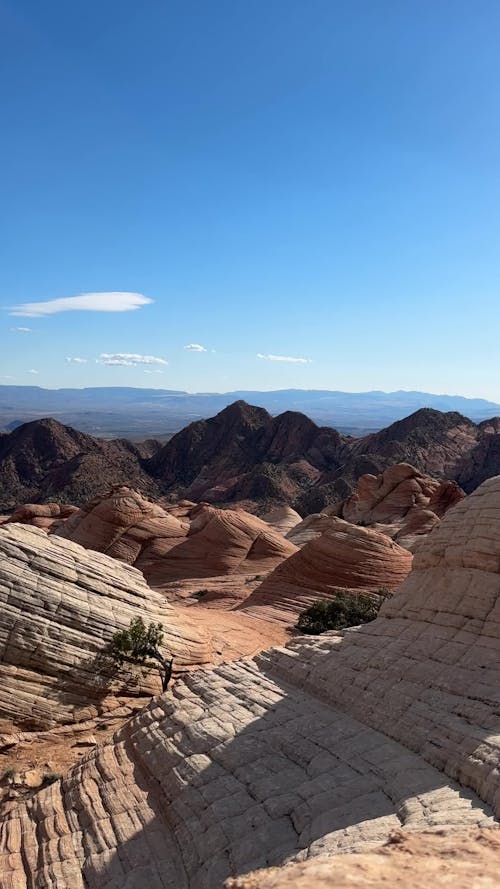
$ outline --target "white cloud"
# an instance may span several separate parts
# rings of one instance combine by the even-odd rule
[[[151,375],[152,374],[161,374],[165,373],[161,370],[145,370],[144,373],[147,374]]]
[[[14,327],[10,328],[11,332],[14,332],[27,333],[31,332],[31,328],[27,327]]]
[[[81,364],[85,364],[87,363],[88,359],[80,357],[66,357],[65,359],[67,363]]]
[[[33,374],[38,374],[39,372],[39,371],[35,369],[32,369],[28,370],[28,373]]]
[[[305,364],[312,363],[310,359],[299,357],[282,356],[278,355],[257,353],[256,358],[276,362],[284,362],[301,364]]]
[[[207,349],[201,345],[199,344],[194,343],[184,346],[184,350],[195,352],[207,352]]]
[[[150,365],[160,364],[161,365],[167,365],[168,363],[164,358],[148,355],[143,355],[132,353],[102,353],[95,362],[110,366],[127,366]]]
[[[96,293],[88,293],[73,297],[59,298],[43,302],[26,303],[11,307],[9,314],[13,316],[24,317],[41,317],[67,311],[125,312],[138,309],[144,305],[151,304],[153,300],[141,294],[129,292],[98,292]]]

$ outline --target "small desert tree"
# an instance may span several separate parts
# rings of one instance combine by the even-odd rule
[[[109,650],[109,654],[116,665],[121,666],[125,663],[147,667],[156,666],[159,671],[162,684],[162,692],[167,689],[172,673],[173,658],[165,659],[159,650],[164,636],[162,623],[150,623],[148,628],[140,616],[131,620],[128,628],[117,632],[113,635]]]

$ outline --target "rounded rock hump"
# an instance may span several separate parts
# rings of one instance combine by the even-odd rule
[[[240,607],[248,613],[268,619],[273,619],[289,624],[294,623],[301,612],[318,599],[332,599],[339,588],[362,592],[375,592],[381,588],[396,589],[411,571],[412,555],[380,532],[353,525],[342,520],[329,517],[330,527],[319,536],[312,539],[297,552],[274,570]]]
[[[161,588],[163,583],[190,578],[205,578],[226,575],[267,573],[296,552],[296,547],[261,519],[242,510],[221,509],[205,505],[201,505],[191,511],[191,522],[188,537],[177,546],[171,549],[148,573],[148,580],[156,588]]]
[[[285,505],[281,505],[276,507],[262,516],[262,520],[272,527],[276,531],[286,536],[290,531],[302,521],[300,514],[295,510],[289,506]]]
[[[67,521],[53,528],[54,533],[90,549],[105,553],[129,564],[135,564],[146,575],[149,562],[166,553],[186,536],[190,524],[164,510],[160,505],[147,499],[137,491],[126,486],[117,485],[110,491],[89,501]]]
[[[187,617],[181,616],[158,594],[149,588],[140,572],[103,554],[92,552],[76,544],[27,525],[10,524],[0,527],[0,717],[28,727],[46,727],[92,717],[112,705],[117,692],[128,697],[145,696],[161,689],[154,671],[139,675],[131,685],[129,676],[119,678],[104,689],[99,674],[99,659],[117,630],[126,629],[133,618],[142,617],[145,623],[162,623],[164,628],[163,648],[166,654],[174,655],[177,667],[211,662],[213,654],[207,633]]]

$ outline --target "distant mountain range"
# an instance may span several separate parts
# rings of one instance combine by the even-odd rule
[[[500,414],[500,405],[486,400],[408,391],[354,393],[326,390],[237,391],[225,393],[204,393],[190,394],[184,391],[119,387],[69,388],[51,390],[33,386],[0,386],[0,430],[9,431],[30,420],[50,416],[81,431],[103,438],[124,437],[136,440],[152,437],[168,437],[193,421],[210,417],[239,399],[263,408],[275,416],[286,411],[299,411],[317,423],[334,427],[344,434],[361,435],[378,430],[422,408],[458,412],[475,422]]]
[[[302,413],[287,411],[274,417],[263,408],[239,400],[209,419],[194,421],[164,444],[153,440],[135,444],[127,440],[104,440],[70,428],[51,418],[35,420],[0,435],[0,510],[9,511],[18,503],[50,501],[69,502],[78,505],[118,483],[125,483],[153,497],[187,498],[215,503],[237,503],[256,510],[287,502],[305,516],[349,495],[360,474],[377,473],[395,463],[406,462],[435,477],[455,479],[468,493],[489,476],[500,474],[500,417],[476,423],[458,413],[424,408],[378,432],[355,438],[316,424]]]

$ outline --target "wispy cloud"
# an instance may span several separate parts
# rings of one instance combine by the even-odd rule
[[[28,327],[23,327],[19,326],[21,327],[14,327],[10,328],[10,331],[13,332],[26,333],[30,333],[32,329]]]
[[[151,375],[152,374],[161,374],[165,373],[161,370],[144,370],[144,373],[147,374]]]
[[[80,357],[66,357],[65,359],[67,363],[82,364],[86,364],[88,360],[88,359]]]
[[[69,311],[120,312],[136,310],[147,304],[151,304],[153,300],[141,294],[129,292],[99,292],[83,294],[71,297],[59,298],[43,302],[26,303],[11,307],[9,312],[10,316],[29,317],[41,317]]]
[[[207,352],[207,349],[201,345],[199,344],[193,343],[184,346],[184,350],[185,350],[193,352]]]
[[[168,363],[165,359],[156,356],[135,354],[136,353],[102,353],[96,361],[100,364],[111,366],[126,366],[153,365],[157,364],[162,365],[167,365]]]
[[[39,373],[40,372],[36,369],[29,369],[28,372],[30,374],[35,374],[35,375]]]
[[[300,364],[307,364],[312,363],[311,359],[300,357],[284,356],[271,354],[267,354],[257,353],[257,358],[269,361],[276,362],[284,362]]]

